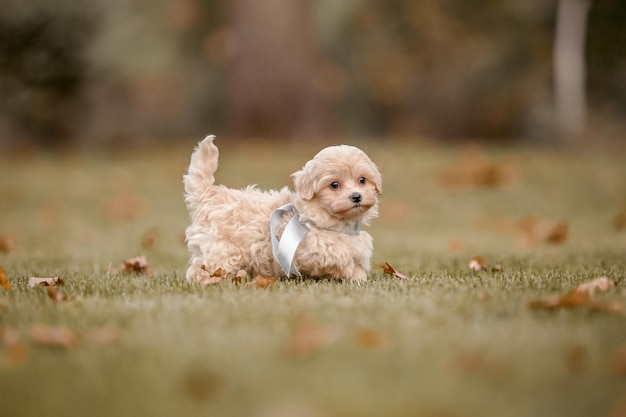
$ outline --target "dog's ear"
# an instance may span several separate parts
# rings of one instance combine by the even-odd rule
[[[315,184],[310,175],[307,175],[305,166],[305,168],[292,174],[293,179],[296,192],[305,200],[310,200],[314,197],[315,193]]]
[[[374,181],[375,189],[378,195],[381,195],[382,193],[382,176],[377,170],[376,173],[377,174],[374,179]]]
[[[380,195],[382,194],[382,176],[376,166],[372,163],[372,170],[371,180],[373,181],[377,194]]]

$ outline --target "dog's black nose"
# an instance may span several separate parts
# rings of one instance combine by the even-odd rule
[[[354,192],[350,197],[352,202],[356,203],[360,203],[360,202],[362,198],[360,193],[356,192]]]

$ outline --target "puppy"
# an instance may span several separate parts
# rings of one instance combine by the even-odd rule
[[[186,241],[191,257],[186,276],[189,281],[200,282],[210,277],[213,272],[221,268],[224,273],[233,274],[243,269],[249,274],[275,277],[295,275],[313,277],[327,277],[358,283],[366,281],[373,249],[372,236],[359,228],[378,216],[378,197],[382,192],[382,177],[376,166],[362,150],[352,146],[342,145],[328,147],[322,150],[300,170],[292,174],[295,193],[285,187],[280,190],[261,191],[253,186],[238,190],[215,184],[214,174],[218,166],[218,148],[213,144],[215,136],[207,136],[194,150],[187,173],[184,177],[185,201],[190,214],[191,223],[186,231]],[[281,252],[287,247],[287,256]]]

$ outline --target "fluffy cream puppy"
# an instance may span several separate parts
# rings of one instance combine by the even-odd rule
[[[218,148],[213,144],[214,136],[207,136],[194,150],[187,173],[184,177],[185,201],[189,211],[191,223],[186,231],[186,241],[191,257],[186,276],[189,281],[201,281],[220,268],[227,273],[235,273],[242,270],[254,275],[279,277],[292,274],[293,270],[281,268],[273,253],[270,222],[273,211],[289,203],[291,211],[278,214],[278,229],[274,233],[279,239],[294,214],[304,235],[297,245],[292,263],[300,275],[311,277],[329,277],[358,283],[366,281],[373,249],[372,236],[359,228],[378,215],[378,196],[382,191],[382,177],[376,166],[362,150],[352,146],[342,145],[328,147],[322,150],[300,170],[293,174],[295,193],[285,187],[280,190],[262,191],[251,185],[243,189],[231,189],[215,183],[214,174],[218,166]]]

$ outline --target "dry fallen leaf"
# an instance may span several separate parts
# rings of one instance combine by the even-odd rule
[[[289,356],[297,358],[306,358],[335,342],[341,337],[342,332],[338,327],[331,325],[324,325],[309,319],[301,319],[296,323],[293,335],[287,342],[285,349],[285,353]]]
[[[569,232],[569,227],[568,223],[564,222],[559,222],[549,231],[546,237],[546,242],[552,244],[559,244],[564,242],[568,238]]]
[[[471,270],[475,271],[479,271],[487,268],[488,265],[486,259],[480,256],[474,256],[470,261],[468,264],[468,268]]]
[[[76,333],[72,330],[63,326],[55,326],[57,327],[35,324],[30,327],[30,338],[34,344],[44,347],[69,349],[77,347],[79,343],[79,339]]]
[[[551,310],[565,308],[583,307],[589,305],[591,299],[589,294],[573,290],[562,296],[553,296],[542,299],[529,302],[528,306],[532,309],[538,309]]]
[[[222,276],[224,275],[224,271],[220,268],[210,273],[207,269],[205,265],[201,265],[201,269],[206,272],[210,274],[202,278],[199,282],[200,284],[209,285],[218,284],[222,282]]]
[[[29,277],[28,287],[33,288],[39,286],[61,286],[65,283],[61,278],[57,276],[57,277],[44,278],[34,277]]]
[[[105,216],[109,219],[115,221],[124,221],[133,220],[144,214],[147,209],[147,204],[144,198],[136,194],[131,193],[127,191],[119,191],[117,194],[109,198],[105,203],[103,209]]]
[[[364,347],[382,350],[386,350],[390,348],[392,344],[391,339],[387,332],[379,329],[365,328],[358,328],[355,333],[355,339],[358,345]]]
[[[611,355],[609,366],[610,366],[610,370],[613,374],[622,376],[626,376],[626,344],[622,344],[612,356]]]
[[[142,235],[141,240],[142,247],[149,250],[154,249],[160,238],[160,234],[159,230],[155,227],[149,229]]]
[[[569,235],[569,227],[568,223],[563,221],[557,222],[534,215],[525,215],[517,221],[517,227],[519,234],[518,239],[518,245],[525,248],[532,247],[545,243],[554,244],[560,244],[565,242]]]
[[[400,279],[408,279],[409,277],[397,271],[387,262],[383,263],[385,264],[380,264],[376,266],[380,268],[383,270],[384,274],[385,273]]]
[[[209,371],[195,367],[186,374],[183,379],[182,386],[184,393],[196,401],[204,401],[209,400],[217,396],[224,387],[224,381],[217,375]]]
[[[254,280],[245,284],[246,287],[250,286],[254,286],[255,288],[260,289],[266,288],[268,287],[276,281],[276,278],[272,277],[266,278],[261,276],[257,276]]]
[[[95,345],[100,346],[108,346],[119,345],[123,340],[121,332],[118,328],[110,326],[105,326],[90,332],[87,338]]]
[[[0,342],[6,349],[6,357],[10,365],[21,365],[26,362],[28,355],[28,350],[25,344],[22,340],[17,331],[9,327],[0,327]]]
[[[11,235],[7,235],[3,236],[0,236],[0,253],[4,253],[8,254],[15,253],[17,250],[17,243],[15,237]]]
[[[232,279],[232,280],[235,284],[239,284],[241,283],[243,279],[247,277],[247,272],[244,270],[239,270]]]
[[[576,292],[587,293],[593,295],[596,290],[600,292],[604,292],[613,287],[616,286],[616,282],[613,280],[611,280],[605,276],[601,276],[593,279],[593,280],[582,283],[576,288]]]
[[[130,259],[124,260],[123,264],[121,267],[121,272],[128,274],[139,273],[143,273],[148,275],[152,275],[152,269],[149,265],[145,256],[141,255]]]
[[[572,374],[577,374],[582,372],[586,366],[589,358],[589,354],[587,349],[583,346],[579,345],[575,345],[568,348],[565,358],[565,362],[568,369]]]
[[[613,225],[616,230],[619,231],[626,229],[626,205],[624,205],[624,206],[615,216],[613,220]]]
[[[616,300],[605,302],[595,301],[590,297],[597,288],[595,282],[599,283],[600,287],[604,286],[604,280],[597,281],[593,280],[584,283],[575,288],[564,295],[558,295],[549,297],[539,300],[535,300],[528,303],[529,308],[535,310],[556,310],[564,308],[571,308],[582,307],[587,308],[592,311],[620,314],[624,313],[624,306],[621,302]]]
[[[495,379],[499,379],[508,376],[512,373],[512,363],[508,358],[497,355],[488,355],[482,351],[477,353],[462,353],[458,354],[451,359],[449,365],[450,369],[454,374],[462,376],[481,376]]]
[[[55,287],[51,286],[47,286],[46,289],[48,297],[54,301],[57,302],[75,301],[80,300],[80,297],[76,295],[69,296],[65,294],[60,291]]]
[[[442,185],[455,188],[472,187],[499,187],[513,182],[517,177],[517,169],[510,164],[504,163],[497,163],[489,161],[482,149],[476,146],[470,146],[465,149],[462,154],[459,161],[455,163],[453,167],[443,172],[440,177],[440,181]]]
[[[9,279],[7,275],[4,272],[2,268],[2,266],[0,266],[0,286],[6,290],[12,289],[11,288],[11,284],[9,283]]]

